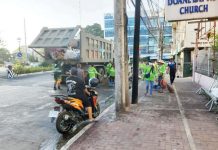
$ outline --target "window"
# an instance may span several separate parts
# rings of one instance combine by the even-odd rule
[[[129,27],[128,26],[127,31],[128,36],[134,36],[134,27]]]
[[[95,42],[94,44],[94,41],[96,40],[92,39],[92,46],[94,47]]]
[[[97,47],[97,40],[94,40],[94,47],[98,48]]]
[[[134,37],[128,37],[128,45],[133,45],[133,43]]]
[[[128,18],[128,26],[134,26],[134,22],[135,24],[134,19],[134,18]]]
[[[146,27],[144,26],[140,28],[140,35],[148,35],[148,31]]]
[[[92,55],[91,57],[93,60],[94,56],[94,50],[92,50]]]
[[[172,27],[170,26],[165,26],[164,29],[164,34],[168,34],[172,35]]]
[[[105,28],[114,28],[114,20],[110,19],[112,20],[105,20],[104,24],[105,22]]]
[[[86,41],[89,47],[89,44],[90,46],[89,40],[88,36],[87,38],[86,36]]]
[[[109,44],[109,51],[111,51],[111,44]]]
[[[96,45],[97,49],[99,46],[99,42],[100,41],[96,40]]]
[[[100,41],[100,49],[102,49],[102,41]]]
[[[164,36],[164,44],[166,45],[170,45],[170,44],[172,40],[172,36]]]
[[[95,58],[98,59],[98,51],[95,51]]]
[[[89,59],[90,57],[89,50],[87,48],[86,53],[86,55]]]
[[[113,19],[113,15],[109,13],[105,15],[104,18],[105,19]]]
[[[140,36],[140,45],[148,45],[148,37],[144,36]]]
[[[114,29],[105,29],[105,37],[114,37]]]
[[[149,46],[152,46],[157,44],[157,40],[156,42],[155,38],[151,37],[149,37]]]
[[[103,52],[103,59],[105,59],[105,52]]]
[[[103,48],[105,51],[105,42],[103,42]]]

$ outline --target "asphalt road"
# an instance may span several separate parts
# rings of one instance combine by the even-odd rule
[[[51,123],[48,117],[49,111],[56,105],[53,98],[49,96],[59,92],[57,91],[53,91],[53,77],[51,73],[45,73],[38,75],[34,75],[16,78],[11,80],[0,78],[0,138],[0,150],[22,150],[27,149],[31,150],[46,149],[56,149],[56,145],[61,139],[64,144],[63,138],[56,130],[55,123]],[[104,109],[106,105],[105,99],[113,94],[114,90],[105,86],[101,85],[96,89],[99,93],[99,100],[102,108]],[[62,93],[66,92],[63,89],[61,92]]]

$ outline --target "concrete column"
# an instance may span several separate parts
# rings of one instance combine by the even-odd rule
[[[114,46],[115,68],[116,73],[115,78],[115,90],[116,110],[119,111],[126,111],[129,106],[129,99],[128,86],[129,88],[128,79],[128,71],[127,67],[128,65],[128,61],[126,43],[127,42],[126,37],[126,26],[125,28],[126,22],[126,0],[114,0],[114,13],[115,27]]]

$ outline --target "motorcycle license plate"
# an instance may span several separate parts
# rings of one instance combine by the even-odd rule
[[[60,111],[55,110],[51,110],[49,113],[48,117],[53,118],[51,117],[56,118],[57,118],[58,115]]]

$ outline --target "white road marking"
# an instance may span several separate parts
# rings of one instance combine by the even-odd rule
[[[46,104],[41,106],[35,109],[37,110],[41,110],[47,107],[52,105],[52,103],[48,103]]]
[[[196,150],[196,146],[194,142],[194,140],[192,136],[191,131],[189,126],[188,121],[185,115],[185,111],[183,107],[180,99],[175,86],[173,85],[175,92],[176,97],[179,109],[182,119],[186,134],[191,150]]]

